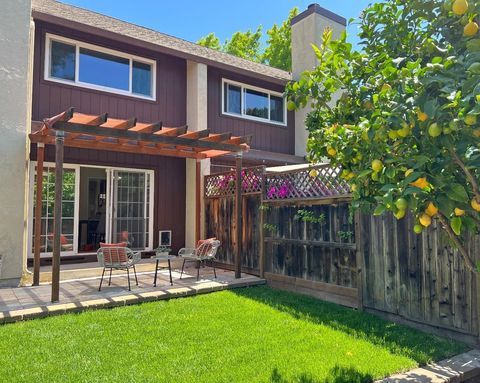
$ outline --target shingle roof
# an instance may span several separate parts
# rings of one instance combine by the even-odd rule
[[[39,14],[49,15],[54,17],[85,25],[93,28],[97,28],[156,45],[160,47],[199,58],[213,64],[218,63],[275,79],[287,81],[291,80],[291,73],[275,68],[201,46],[197,44],[143,27],[85,9],[51,0],[32,0],[32,7],[33,14],[38,17]]]

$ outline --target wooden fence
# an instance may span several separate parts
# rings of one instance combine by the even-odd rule
[[[344,305],[379,313],[389,318],[465,337],[468,342],[479,337],[479,292],[480,286],[474,273],[469,272],[435,220],[429,229],[418,235],[412,232],[414,218],[408,215],[398,222],[390,213],[380,217],[350,212],[348,186],[340,180],[338,170],[321,166],[284,173],[270,173],[261,168],[246,169],[247,181],[243,180],[243,240],[242,263],[244,271],[263,276],[273,286],[308,294]],[[222,243],[218,260],[225,265],[233,265],[233,250],[236,241],[233,214],[235,181],[230,173],[223,173],[206,178],[205,201],[207,236],[218,236]],[[470,253],[480,262],[480,236],[467,239]]]

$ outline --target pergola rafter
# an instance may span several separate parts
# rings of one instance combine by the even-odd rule
[[[196,226],[196,237],[199,239],[201,189],[200,188],[200,160],[235,153],[237,176],[239,177],[242,165],[242,153],[249,150],[251,136],[238,137],[227,133],[213,134],[207,129],[199,131],[188,131],[188,126],[172,127],[164,127],[163,122],[147,123],[138,123],[136,116],[125,120],[109,118],[107,113],[95,116],[75,112],[72,107],[58,115],[44,120],[40,128],[32,132],[29,136],[31,142],[37,144],[37,181],[35,216],[36,218],[34,256],[34,285],[39,283],[40,246],[41,226],[43,165],[45,144],[55,145],[55,192],[52,269],[52,301],[59,301],[60,248],[62,205],[61,200],[63,189],[63,158],[64,146],[70,147],[152,155],[196,159],[196,201],[197,205]],[[235,209],[237,232],[241,231],[241,188],[237,190]],[[238,239],[236,246],[236,278],[240,277],[240,265],[241,241]]]

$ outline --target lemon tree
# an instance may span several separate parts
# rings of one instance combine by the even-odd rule
[[[343,167],[342,175],[350,184],[355,208],[368,208],[377,215],[389,210],[400,220],[409,209],[416,216],[416,222],[412,230],[419,234],[437,218],[459,250],[469,268],[474,269],[475,265],[463,244],[467,232],[478,232],[480,224],[480,117],[480,35],[476,17],[480,14],[480,1],[450,0],[386,0],[365,9],[359,21],[361,50],[355,51],[344,33],[338,41],[331,41],[331,31],[325,30],[321,47],[313,47],[318,59],[318,65],[314,70],[305,72],[301,79],[287,86],[288,109],[311,106],[306,122],[309,132],[308,151],[311,162],[317,162],[327,157],[334,165]]]

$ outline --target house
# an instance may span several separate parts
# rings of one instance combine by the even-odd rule
[[[122,119],[134,118],[147,123],[161,121],[164,127],[188,127],[188,131],[210,130],[214,134],[231,133],[235,136],[252,136],[250,150],[243,159],[245,165],[284,165],[304,162],[307,133],[303,123],[306,111],[288,112],[282,90],[288,82],[316,64],[310,42],[318,45],[324,27],[331,26],[336,36],[345,28],[346,20],[314,3],[292,21],[293,74],[200,46],[193,43],[84,9],[50,0],[17,0],[0,14],[0,51],[1,119],[0,128],[0,196],[2,203],[0,217],[0,284],[17,284],[33,252],[35,172],[38,146],[29,140],[29,134],[39,128],[42,120],[73,107],[79,113]],[[64,185],[62,223],[62,257],[81,260],[94,259],[98,242],[127,240],[134,249],[149,251],[159,244],[159,235],[164,236],[174,249],[194,243],[196,230],[195,209],[195,191],[198,166],[202,175],[228,168],[234,163],[231,156],[200,160],[100,150],[93,148],[65,147]],[[53,220],[54,146],[45,144],[45,154],[41,222],[41,255],[44,260],[52,256],[51,236]]]

